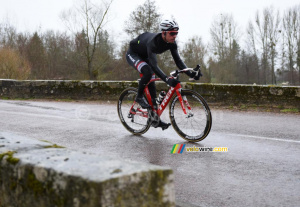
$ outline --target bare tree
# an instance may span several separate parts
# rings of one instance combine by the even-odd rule
[[[205,59],[207,55],[207,46],[203,43],[202,38],[198,36],[193,36],[195,37],[190,38],[186,44],[185,43],[184,48],[182,52],[185,63],[190,67],[194,67],[198,64],[200,64],[202,69],[203,77],[202,82],[210,82],[210,76],[207,72],[206,68]]]
[[[255,18],[255,24],[249,23],[247,30],[247,32],[249,39],[249,43],[252,47],[254,54],[261,58],[262,78],[262,83],[266,84],[270,82],[276,85],[275,70],[275,65],[276,65],[275,61],[278,53],[277,51],[278,43],[281,31],[280,26],[280,22],[279,11],[275,12],[274,7],[270,7],[263,10],[262,15],[257,11]]]
[[[69,30],[73,32],[74,35],[83,32],[85,36],[86,42],[85,50],[84,54],[86,58],[87,68],[90,79],[96,79],[98,75],[97,70],[93,69],[93,62],[96,49],[97,42],[98,40],[99,34],[104,25],[108,12],[113,0],[111,0],[108,2],[102,2],[102,5],[97,5],[91,2],[91,0],[84,0],[83,4],[79,4],[70,10],[66,11],[61,14],[61,18],[65,23]]]
[[[278,42],[280,37],[281,30],[280,26],[281,20],[279,13],[279,11],[275,12],[273,8],[272,7],[269,9],[267,9],[267,15],[271,16],[270,17],[270,24],[268,32],[269,45],[270,49],[271,70],[271,80],[272,84],[276,84],[275,67],[275,58],[276,58],[278,54],[277,50],[278,46]]]
[[[184,59],[187,64],[195,66],[198,64],[205,65],[204,62],[205,62],[204,59],[207,54],[207,46],[205,45],[204,44],[201,37],[195,36],[191,38],[190,38],[186,44],[184,45],[183,54]]]
[[[295,76],[294,72],[295,68],[296,65],[300,66],[298,60],[299,56],[298,52],[300,51],[299,45],[300,47],[300,6],[296,7],[294,7],[287,10],[284,15],[283,20],[284,36],[285,42],[286,40],[286,45],[284,45],[286,49],[289,73],[289,79],[291,83],[291,84],[295,84]]]
[[[262,67],[263,75],[262,79],[264,84],[267,84],[267,72],[269,64],[268,59],[269,50],[270,48],[268,46],[268,33],[269,21],[269,16],[267,15],[263,15],[262,19],[261,16],[259,12],[257,11],[255,18],[255,22],[256,34],[258,37],[260,45],[261,51],[261,63]],[[264,14],[265,12],[267,10],[264,10]]]
[[[16,46],[16,39],[17,34],[16,29],[15,27],[11,25],[11,24],[8,19],[7,21],[1,24],[0,25],[0,46],[4,47],[8,47],[13,48]]]
[[[238,76],[239,64],[239,59],[240,47],[238,43],[239,36],[238,27],[233,18],[232,15],[222,14],[216,18],[213,22],[210,31],[212,41],[210,45],[210,48],[215,58],[213,58],[209,61],[210,63],[209,71],[211,72],[212,81],[216,82],[227,83],[237,83],[238,79],[237,74]]]
[[[156,4],[154,0],[145,0],[145,2],[137,7],[134,11],[132,11],[129,18],[125,23],[124,30],[129,34],[129,38],[133,38],[145,32],[158,32],[158,26],[161,19],[161,14],[157,10]],[[120,55],[123,59],[120,59],[118,64],[122,65],[127,69],[126,75],[122,74],[119,74],[121,79],[126,79],[135,80],[137,75],[137,74],[128,64],[125,58],[125,54],[129,46],[128,41],[127,41],[122,44],[121,52],[120,50]],[[171,55],[168,53],[164,53],[158,56],[158,64],[162,66],[165,70],[169,65]]]
[[[252,60],[254,60],[254,61],[251,61],[251,63],[255,63],[255,62],[256,59],[257,61],[257,63],[258,63],[258,51],[257,47],[256,32],[254,26],[251,21],[249,21],[248,26],[246,30],[246,43],[248,47],[247,50],[249,54],[252,54],[249,56],[252,56]],[[258,64],[257,64],[251,65],[246,66],[254,69],[254,73],[256,78],[253,79],[257,82],[255,83],[260,83],[260,77],[259,68]],[[257,65],[257,67],[254,66]]]
[[[47,31],[43,36],[43,41],[45,46],[47,59],[47,78],[56,79],[65,79],[70,78],[71,73],[74,78],[76,73],[77,68],[75,68],[72,64],[74,53],[72,53],[73,46],[71,41],[70,40],[69,36],[67,36],[65,32],[63,33],[58,32],[54,33],[53,31]]]
[[[232,16],[232,15],[225,14],[221,14],[220,16],[213,21],[210,31],[211,37],[212,39],[211,48],[213,52],[218,58],[218,60],[224,60],[229,54],[233,47],[233,43],[234,41],[238,41],[239,37],[239,34],[237,29],[237,25]]]
[[[158,31],[158,27],[159,23],[161,20],[161,16],[162,15],[157,12],[157,8],[155,4],[155,1],[147,0],[146,0],[143,5],[140,5],[131,13],[128,21],[125,21],[125,30],[130,36],[132,38],[144,32],[154,32]]]
[[[103,80],[107,80],[109,77],[109,75],[115,76],[115,74],[111,74],[112,70],[112,66],[114,66],[115,65],[114,60],[115,60],[114,53],[114,46],[113,42],[110,41],[108,32],[104,31],[99,33],[98,41],[97,46],[96,57],[94,63],[94,68],[96,68],[101,73],[98,75],[98,79]]]

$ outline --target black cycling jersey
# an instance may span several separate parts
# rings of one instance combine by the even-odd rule
[[[175,62],[178,68],[182,70],[188,67],[185,64],[181,59],[178,53],[177,46],[176,42],[172,43],[168,43],[163,40],[162,35],[161,33],[151,33],[147,32],[140,35],[136,38],[131,41],[130,44],[130,50],[135,53],[139,55],[142,59],[150,65],[156,75],[165,81],[167,77],[163,71],[158,67],[157,62],[156,54],[160,54],[168,50],[170,50],[170,51]]]

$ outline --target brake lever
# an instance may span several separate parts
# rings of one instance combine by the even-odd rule
[[[200,68],[202,67],[199,65],[198,65],[192,70],[197,73],[194,75],[197,76],[199,75],[200,72],[200,76],[203,76]],[[197,79],[193,78],[189,78],[189,81],[194,81]]]
[[[196,68],[192,69],[195,71],[199,71],[201,67],[200,65],[197,65]]]
[[[173,77],[176,78],[178,76],[179,72],[178,70],[174,70],[176,71],[173,71],[169,74]]]

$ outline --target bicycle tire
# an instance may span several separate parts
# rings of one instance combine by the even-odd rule
[[[137,93],[137,89],[135,88],[126,88],[121,94],[118,101],[118,115],[123,126],[130,132],[135,135],[139,135],[143,134],[148,131],[151,125],[149,116],[148,118],[144,117],[130,113],[131,108],[135,100]],[[148,113],[147,109],[142,109],[142,108],[137,102],[132,110],[137,111],[147,111]]]
[[[193,142],[197,142],[201,141],[206,138],[209,133],[211,129],[212,123],[212,118],[210,109],[204,98],[198,93],[192,90],[184,89],[181,92],[182,97],[185,97],[192,109],[191,111],[187,111],[188,115],[183,112],[179,99],[177,95],[172,99],[169,108],[169,115],[171,122],[172,126],[179,136],[188,141]],[[186,104],[185,107],[187,109]]]

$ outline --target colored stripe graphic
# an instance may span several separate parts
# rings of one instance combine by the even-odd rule
[[[180,153],[179,151],[177,152],[181,154],[183,151],[185,147],[185,144],[182,144],[181,147]]]
[[[173,152],[173,154],[176,153],[178,146],[178,145],[177,143]]]
[[[185,147],[185,144],[174,144],[172,150],[171,149],[171,154],[175,154],[176,153],[181,154],[183,151]]]
[[[176,146],[176,144],[174,144],[172,150],[171,149],[171,154],[173,154],[173,152]]]

